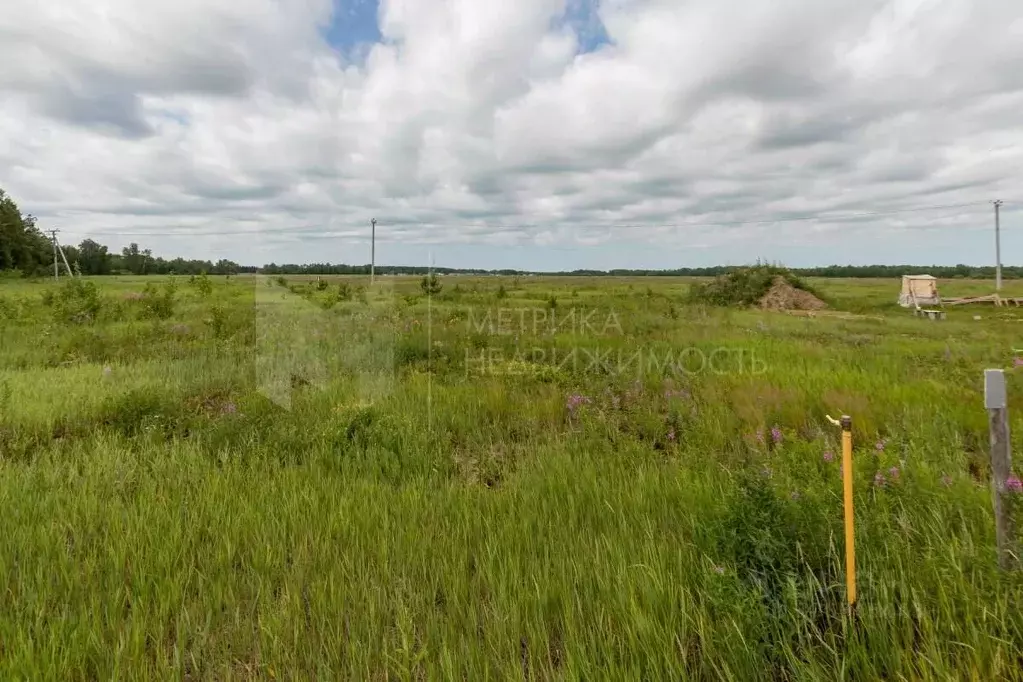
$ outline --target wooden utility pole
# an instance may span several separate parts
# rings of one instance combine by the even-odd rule
[[[1007,395],[1004,374],[1002,369],[987,369],[985,373],[985,405],[989,415],[989,429],[992,472],[992,492],[996,531],[996,540],[999,566],[1003,569],[1009,570],[1014,565],[1012,520],[1010,514],[1007,483],[1011,468],[1011,462],[1007,405]]]
[[[371,286],[374,282],[375,276],[375,232],[376,220],[374,217],[371,221]]]
[[[65,254],[61,245],[57,241],[57,247],[68,274],[69,277],[74,277],[74,273],[70,267]]]
[[[51,234],[51,238],[53,250],[53,260],[54,274],[55,280],[59,281],[59,273],[57,251],[57,242],[56,235],[58,230],[54,229],[50,230]]]
[[[75,277],[69,265],[62,248],[59,244],[56,236],[59,230],[55,229],[50,230],[52,243],[53,244],[54,272],[55,280],[59,280],[59,271],[58,252],[64,264],[69,277]]]

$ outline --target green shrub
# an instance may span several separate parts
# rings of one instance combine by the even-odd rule
[[[173,280],[168,280],[161,289],[151,282],[146,285],[142,302],[145,317],[158,319],[167,319],[173,315],[175,306],[175,300],[176,286]]]
[[[205,320],[205,322],[212,332],[214,337],[218,339],[226,338],[230,335],[228,325],[227,314],[224,308],[219,305],[213,305],[209,311],[209,315]]]
[[[96,286],[93,282],[77,278],[68,278],[57,290],[48,290],[43,296],[43,302],[52,308],[55,321],[62,323],[82,324],[94,321],[102,306],[99,294]]]
[[[0,319],[13,320],[18,319],[22,313],[22,307],[21,302],[16,299],[0,297]]]
[[[776,277],[781,277],[794,288],[817,294],[814,290],[802,280],[784,267],[759,263],[755,265],[737,269],[725,275],[718,276],[711,282],[691,285],[688,298],[691,303],[701,303],[719,306],[753,306],[762,299],[772,287]]]
[[[196,289],[203,298],[207,298],[212,294],[213,286],[212,282],[206,273],[204,271],[197,277],[193,275],[190,279],[190,284],[196,288]]]
[[[441,293],[443,287],[439,279],[435,273],[431,273],[427,276],[424,276],[420,282],[420,286],[423,292],[428,295],[436,295]]]

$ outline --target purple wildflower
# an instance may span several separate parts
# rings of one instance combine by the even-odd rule
[[[1019,493],[1023,492],[1023,482],[1018,476],[1014,475],[1010,475],[1006,482],[1006,488],[1010,491],[1015,493]]]
[[[874,485],[880,487],[884,486],[886,483],[885,475],[881,472],[876,472],[874,479]]]
[[[718,575],[722,575],[726,572],[725,571],[724,567],[720,566],[714,566],[714,570]]]
[[[781,442],[783,437],[780,429],[776,424],[771,430],[771,435],[773,443],[777,444]]]
[[[952,482],[952,478],[948,475],[946,474],[941,477],[941,484],[946,487],[947,487],[951,486]]]
[[[1015,357],[1013,363],[1014,367],[1018,367],[1023,366],[1023,358],[1019,357]]]
[[[882,438],[877,441],[875,448],[879,452],[883,452],[887,444],[887,440]]]
[[[237,407],[234,403],[229,401],[222,406],[221,410],[222,414],[233,414],[237,412]]]
[[[889,474],[890,478],[894,481],[899,479],[900,471],[897,466],[894,466],[889,469]]]
[[[591,402],[590,398],[587,397],[580,394],[573,394],[568,397],[566,405],[570,413],[574,415],[576,410],[583,404],[587,404]]]
[[[823,454],[824,461],[829,463],[834,460],[834,453],[830,450],[826,450]]]
[[[674,429],[670,429],[667,435],[668,440],[674,442],[676,439],[676,433]]]

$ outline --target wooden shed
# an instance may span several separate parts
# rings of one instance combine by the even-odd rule
[[[940,304],[941,300],[938,291],[936,278],[929,275],[924,274],[920,275],[905,275],[902,279],[902,289],[898,301],[900,306],[919,308],[920,305],[931,305]]]

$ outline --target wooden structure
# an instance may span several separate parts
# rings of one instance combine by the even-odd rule
[[[925,274],[921,275],[903,275],[902,288],[898,301],[902,307],[912,307],[916,316],[926,317],[933,320],[945,318],[945,311],[941,309],[922,309],[921,304],[942,306],[943,302],[938,292],[936,277]]]
[[[1023,298],[1003,297],[998,294],[991,294],[991,295],[972,297],[964,297],[949,299],[945,299],[944,303],[954,306],[969,304],[990,303],[998,307],[1005,306],[1012,306],[1016,307],[1023,306]]]
[[[919,309],[921,305],[941,305],[941,300],[938,291],[936,278],[930,275],[923,274],[921,275],[905,275],[902,279],[902,289],[898,301],[899,305]]]
[[[917,308],[914,312],[916,316],[925,317],[929,319],[945,319],[946,315],[945,310],[935,309],[923,309]]]

